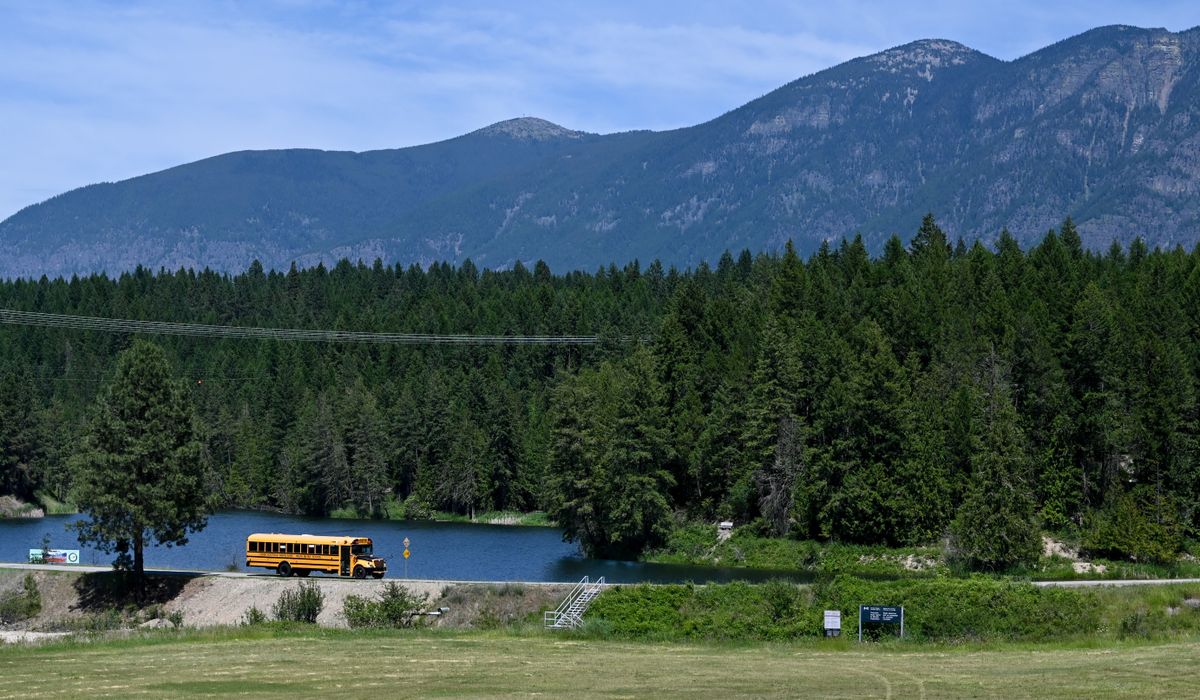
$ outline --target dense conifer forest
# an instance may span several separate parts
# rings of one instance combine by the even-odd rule
[[[187,270],[0,283],[0,308],[94,316],[248,326],[452,334],[599,335],[593,346],[479,346],[367,345],[158,337],[201,417],[209,479],[224,505],[320,514],[350,507],[365,515],[402,507],[409,518],[433,511],[545,510],[592,553],[633,557],[686,521],[733,519],[775,535],[859,543],[912,544],[948,540],[983,568],[1027,557],[1038,528],[1076,530],[1092,550],[1116,556],[1169,557],[1200,527],[1200,450],[1196,392],[1200,368],[1200,251],[1150,250],[1139,240],[1098,254],[1084,249],[1070,220],[1026,252],[1005,232],[994,246],[951,244],[929,216],[908,246],[895,237],[875,259],[858,239],[824,246],[805,262],[789,247],[779,255],[725,254],[716,265],[681,272],[655,263],[554,275],[543,263],[499,272],[437,264],[427,269],[351,264],[267,273],[257,264],[238,276]],[[0,325],[0,494],[71,496],[73,454],[128,335]]]

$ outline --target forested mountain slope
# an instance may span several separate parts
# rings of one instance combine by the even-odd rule
[[[872,253],[894,232],[911,230],[927,210],[936,212],[950,236],[994,242],[1004,226],[1028,246],[1068,213],[1074,217],[1085,245],[1100,251],[1115,239],[1128,244],[1137,235],[1152,245],[1196,244],[1200,233],[1200,28],[1179,32],[1105,26],[1008,63],[950,41],[919,41],[810,75],[702,125],[662,133],[583,134],[531,118],[504,122],[450,141],[404,149],[353,154],[300,150],[232,153],[126,181],[82,188],[25,209],[0,224],[0,276],[31,276],[187,266],[237,272],[257,258],[270,270],[347,258],[405,263],[468,259],[490,269],[543,259],[554,269],[592,269],[611,260],[658,260],[681,265],[714,260],[726,249],[778,250],[791,238],[802,253],[859,231]]]
[[[1087,251],[1069,221],[1025,253],[1012,237],[1002,237],[996,247],[951,247],[944,233],[928,218],[908,249],[895,237],[872,259],[861,240],[823,247],[805,262],[789,248],[781,255],[743,253],[683,274],[656,264],[555,275],[545,266],[481,272],[475,267],[336,266],[267,274],[259,265],[238,276],[189,272],[0,283],[0,308],[112,317],[278,327],[481,334],[600,334],[605,342],[591,347],[475,347],[362,345],[160,337],[204,420],[211,482],[225,504],[321,514],[349,505],[367,513],[388,499],[408,512],[546,508],[593,552],[627,556],[660,542],[677,519],[733,519],[778,534],[870,543],[932,543],[980,504],[1031,534],[1038,526],[1080,529],[1092,550],[1150,558],[1173,555],[1183,536],[1200,532],[1200,252],[1148,250],[1141,240],[1098,254]],[[130,339],[103,333],[0,325],[0,491],[27,495],[41,488],[68,498],[72,477],[67,465],[117,353]]]

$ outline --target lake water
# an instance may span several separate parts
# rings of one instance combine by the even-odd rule
[[[146,567],[202,570],[246,570],[244,553],[246,535],[255,532],[273,532],[365,536],[373,538],[376,553],[388,559],[389,577],[404,577],[403,540],[407,536],[411,541],[407,575],[412,579],[574,582],[583,576],[604,577],[610,582],[726,582],[734,580],[760,581],[770,578],[801,579],[803,575],[731,568],[702,567],[591,559],[584,557],[576,544],[562,542],[561,531],[555,528],[486,525],[421,521],[373,521],[326,519],[247,511],[227,511],[212,515],[205,530],[192,535],[184,547],[148,547],[145,553]],[[81,550],[81,564],[109,565],[114,557],[81,545],[67,526],[81,516],[49,516],[39,519],[0,520],[0,562],[27,562],[29,548],[39,548],[47,534],[52,548]]]

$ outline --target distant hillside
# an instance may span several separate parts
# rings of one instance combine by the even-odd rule
[[[30,207],[0,223],[0,276],[14,276],[188,266],[241,271],[255,258],[276,269],[342,258],[407,262],[471,259],[487,268],[544,258],[554,269],[585,268],[636,257],[683,265],[716,258],[724,249],[773,249],[791,237],[803,252],[859,231],[874,250],[891,233],[911,234],[925,211],[934,211],[951,235],[992,240],[1004,225],[1026,243],[1071,214],[1089,246],[1141,236],[1151,244],[1193,246],[1200,236],[1200,28],[1180,32],[1108,26],[1063,41],[1013,62],[1000,61],[949,40],[919,41],[807,76],[705,124],[674,131],[598,135],[572,131],[535,118],[508,121],[444,142],[403,149],[356,153],[303,150],[236,152],[121,182],[83,187]]]

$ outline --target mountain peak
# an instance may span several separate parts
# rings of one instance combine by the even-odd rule
[[[885,71],[898,72],[913,68],[924,69],[941,68],[965,64],[978,58],[985,57],[981,52],[954,41],[942,39],[922,39],[869,56],[866,60],[881,66]]]
[[[577,139],[585,135],[585,132],[571,130],[543,119],[532,117],[523,117],[498,122],[478,130],[475,134],[486,135],[503,135],[517,140],[536,141],[543,141],[566,138],[571,139]]]

